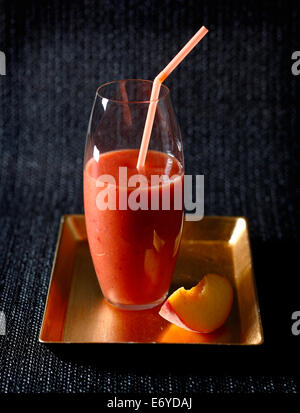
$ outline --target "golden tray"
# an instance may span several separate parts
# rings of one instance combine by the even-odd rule
[[[199,222],[185,222],[179,255],[170,292],[181,286],[189,288],[199,282],[206,273],[214,272],[229,278],[235,290],[234,302],[231,313],[224,326],[210,334],[203,334],[187,331],[164,320],[158,313],[160,307],[142,311],[127,311],[116,309],[104,300],[93,267],[88,245],[83,215],[66,215],[62,217],[45,310],[39,338],[39,342],[48,343],[181,343],[233,345],[258,345],[263,343],[263,333],[252,267],[247,221],[241,217],[205,217]]]

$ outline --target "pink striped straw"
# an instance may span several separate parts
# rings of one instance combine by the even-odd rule
[[[137,169],[139,170],[144,167],[148,148],[153,125],[161,85],[164,81],[181,62],[207,33],[208,29],[203,25],[198,31],[186,44],[179,52],[161,72],[155,77],[152,88],[149,107],[148,110],[141,144],[139,154],[137,165]]]

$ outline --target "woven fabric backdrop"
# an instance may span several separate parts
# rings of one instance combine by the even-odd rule
[[[249,392],[297,392],[297,379],[291,376],[232,376],[229,372],[215,376],[168,373],[144,373],[129,369],[124,371],[63,358],[37,341],[44,309],[60,219],[62,214],[83,212],[82,189],[82,164],[87,125],[96,89],[101,83],[122,78],[153,78],[203,23],[211,30],[206,37],[165,83],[170,87],[173,104],[181,126],[184,144],[186,173],[205,174],[205,215],[242,215],[248,218],[266,341],[275,338],[273,318],[276,314],[276,331],[289,334],[291,311],[297,310],[293,295],[289,303],[278,312],[276,298],[293,288],[293,278],[287,273],[282,274],[290,285],[275,288],[281,274],[274,272],[276,268],[284,268],[284,261],[294,262],[289,247],[297,242],[297,211],[299,168],[299,122],[296,118],[296,98],[299,94],[300,79],[291,74],[291,53],[300,49],[299,8],[296,1],[199,1],[195,0],[19,1],[0,1],[0,49],[7,54],[7,75],[0,78],[0,310],[5,312],[7,323],[6,336],[0,336],[0,392],[187,392],[220,393]]]

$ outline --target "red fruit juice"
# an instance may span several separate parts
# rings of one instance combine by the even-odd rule
[[[119,167],[127,167],[127,178],[139,173],[136,168],[139,150],[125,149],[100,154],[98,160],[92,158],[86,163],[84,171],[84,195],[85,217],[90,250],[94,266],[103,294],[108,301],[120,307],[147,308],[160,303],[168,291],[176,262],[181,238],[183,218],[183,166],[173,157],[157,151],[148,151],[145,166],[142,173],[147,179],[148,185],[147,191],[148,209],[131,210],[128,206],[127,210],[119,210],[119,198],[124,195],[125,187],[119,184]],[[115,178],[116,202],[116,210],[98,210],[97,197],[104,188],[97,187],[99,176],[109,174]],[[170,193],[170,210],[163,210],[162,203],[162,192],[165,188],[165,182],[159,185],[151,186],[151,175],[166,175],[171,178],[168,185]],[[159,201],[158,211],[151,209],[151,198],[154,194]],[[179,193],[182,205],[180,209],[174,208],[174,199]],[[135,188],[128,187],[125,196],[126,201]]]

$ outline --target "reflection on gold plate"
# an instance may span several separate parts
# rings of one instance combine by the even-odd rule
[[[89,251],[83,215],[66,215],[62,219],[44,316],[39,339],[45,343],[187,343],[241,345],[257,345],[263,343],[263,333],[253,275],[247,223],[245,219],[240,217],[206,217],[198,222],[185,222],[179,256],[172,283],[170,293],[181,286],[189,288],[199,282],[204,275],[212,272],[228,277],[234,287],[235,295],[232,311],[224,326],[210,334],[200,334],[184,330],[163,319],[158,313],[160,307],[143,311],[126,311],[117,309],[106,302],[103,297],[95,274]]]

